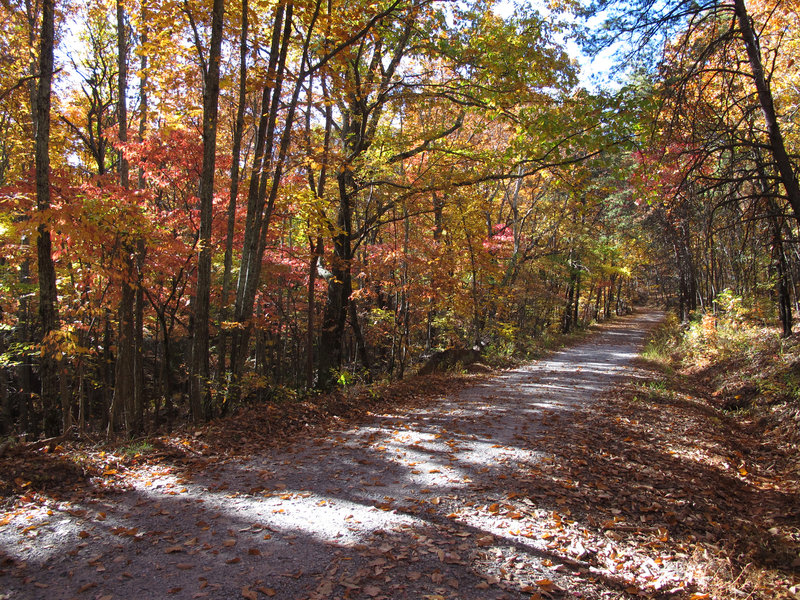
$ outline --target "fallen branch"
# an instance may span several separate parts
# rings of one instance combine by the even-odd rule
[[[13,450],[15,453],[21,451],[34,451],[44,447],[48,447],[48,451],[52,452],[58,444],[67,440],[71,437],[74,427],[70,426],[63,434],[54,437],[38,440],[34,442],[19,444],[12,446],[13,439],[6,440],[0,447],[0,457],[3,457],[9,450]]]

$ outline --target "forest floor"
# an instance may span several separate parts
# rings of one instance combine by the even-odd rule
[[[0,598],[39,599],[205,598],[368,599],[576,599],[646,598],[683,600],[800,598],[800,505],[798,475],[788,455],[694,395],[668,389],[657,366],[636,357],[662,313],[644,312],[614,321],[577,344],[537,362],[489,376],[420,378],[365,400],[343,397],[335,402],[364,406],[343,411],[350,417],[319,419],[320,407],[300,402],[290,426],[280,430],[268,407],[253,408],[211,426],[120,448],[63,445],[0,458],[5,504],[0,516]]]

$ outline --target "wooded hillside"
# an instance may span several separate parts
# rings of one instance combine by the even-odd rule
[[[492,2],[317,0],[179,2],[139,0],[10,0],[0,10],[0,435],[55,436],[66,431],[143,433],[182,420],[204,421],[252,400],[289,400],[338,386],[402,378],[448,348],[494,356],[525,356],[536,339],[567,332],[648,301],[673,304],[684,321],[697,311],[740,310],[791,335],[800,279],[797,80],[800,21],[796,6],[773,1],[720,0],[587,6],[519,7],[508,17]],[[574,34],[596,51],[613,43],[636,59],[607,90],[586,86],[564,44]],[[606,24],[594,31],[581,30],[582,15]]]

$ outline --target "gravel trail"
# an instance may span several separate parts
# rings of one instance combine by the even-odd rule
[[[592,568],[586,548],[564,553],[548,544],[547,531],[555,522],[581,528],[558,511],[558,498],[526,494],[526,482],[550,457],[536,446],[538,440],[568,426],[574,409],[585,406],[622,377],[636,376],[631,364],[650,329],[664,315],[648,311],[618,320],[582,343],[526,366],[505,372],[427,406],[377,415],[356,427],[297,441],[283,450],[270,449],[249,460],[197,463],[189,470],[168,464],[133,477],[131,490],[76,502],[55,502],[34,512],[8,513],[0,530],[0,599],[10,599],[285,598],[464,598],[612,598],[625,597],[623,584]]]

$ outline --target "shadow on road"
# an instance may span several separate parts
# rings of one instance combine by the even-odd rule
[[[755,531],[762,536],[764,564],[781,565],[781,536],[761,527],[773,509],[797,501],[750,480],[729,463],[736,455],[721,442],[727,433],[705,429],[708,417],[666,401],[656,404],[608,396],[610,386],[648,376],[630,365],[648,329],[660,316],[652,313],[624,319],[581,344],[526,367],[509,371],[430,405],[375,416],[358,427],[300,440],[283,450],[271,449],[247,461],[165,466],[133,478],[131,491],[62,506],[24,521],[19,516],[0,530],[0,590],[16,598],[237,598],[241,597],[314,598],[685,598],[714,584],[708,549],[724,545],[743,554]],[[732,577],[746,565],[728,564]]]

